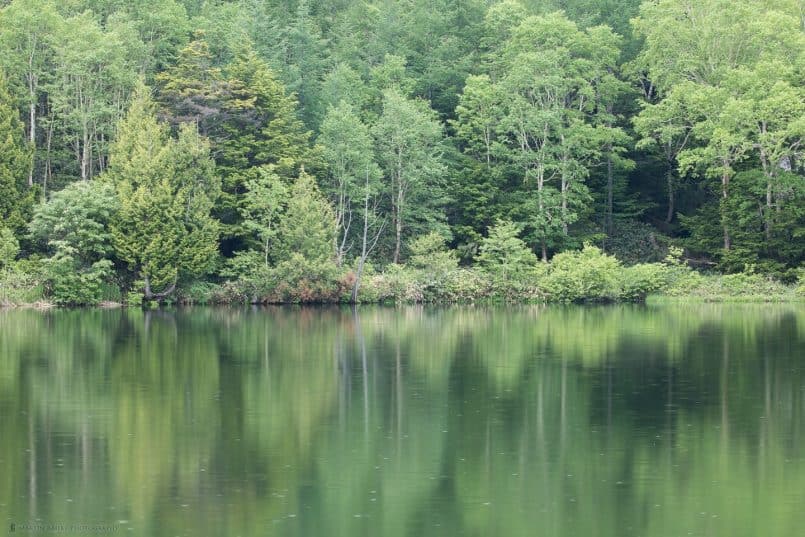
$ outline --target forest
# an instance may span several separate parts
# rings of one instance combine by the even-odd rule
[[[459,302],[486,299],[550,301],[642,300],[652,293],[682,296],[805,296],[805,7],[797,0],[165,0],[0,0],[0,305],[39,302],[66,305],[113,303]]]

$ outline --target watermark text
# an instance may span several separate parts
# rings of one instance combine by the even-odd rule
[[[84,534],[96,534],[101,535],[116,532],[119,528],[118,524],[100,523],[70,523],[66,524],[58,523],[28,522],[11,523],[9,527],[9,533],[31,533],[35,534],[39,533]]]

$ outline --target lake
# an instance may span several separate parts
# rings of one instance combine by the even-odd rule
[[[154,536],[718,536],[793,536],[805,532],[805,307],[793,305],[698,305],[694,306],[510,307],[303,308],[289,307],[242,309],[0,311],[0,518],[7,530]]]

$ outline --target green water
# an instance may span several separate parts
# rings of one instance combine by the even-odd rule
[[[0,522],[20,535],[25,525],[105,524],[117,535],[260,536],[792,536],[805,534],[805,308],[794,306],[701,306],[688,307],[367,308],[363,309],[195,309],[180,311],[0,311]]]

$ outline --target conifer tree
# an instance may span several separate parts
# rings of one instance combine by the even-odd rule
[[[291,188],[286,211],[279,232],[278,247],[281,259],[289,258],[294,254],[299,254],[310,261],[332,262],[333,258],[332,246],[335,234],[335,226],[333,210],[318,188],[314,177],[302,170]]]
[[[538,261],[535,255],[522,239],[520,239],[518,226],[512,222],[500,220],[489,229],[489,236],[482,240],[477,260],[480,266],[496,279],[505,282],[521,278],[533,270]]]
[[[222,179],[222,195],[214,214],[222,222],[223,250],[226,255],[244,246],[248,230],[244,227],[241,208],[244,202],[245,182],[254,167],[272,165],[272,172],[284,178],[289,183],[301,164],[310,163],[309,134],[296,114],[298,105],[263,59],[259,58],[248,41],[238,49],[232,62],[223,68],[216,67],[203,33],[196,33],[196,39],[183,49],[175,67],[157,76],[160,87],[159,96],[166,115],[175,124],[190,121],[198,123],[200,132],[210,140],[212,154]]]
[[[4,75],[0,71],[0,220],[7,227],[18,234],[23,230],[25,223],[29,219],[34,197],[32,191],[27,185],[28,174],[31,166],[31,152],[24,140],[24,132],[13,100],[7,89]]]
[[[181,279],[200,275],[211,268],[216,258],[218,223],[211,216],[211,209],[220,192],[220,183],[209,155],[209,145],[197,132],[195,126],[182,125],[177,142],[171,139],[167,126],[158,123],[149,88],[139,84],[128,113],[119,126],[117,142],[112,146],[109,178],[114,182],[120,201],[120,213],[113,227],[114,242],[118,254],[142,279],[144,297],[149,300],[165,298],[173,292]]]

